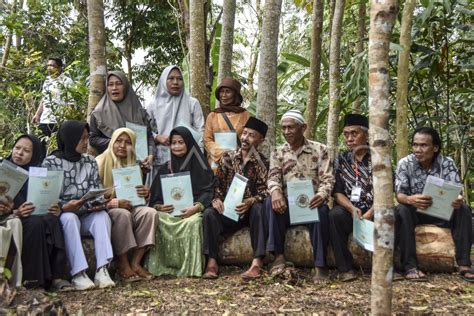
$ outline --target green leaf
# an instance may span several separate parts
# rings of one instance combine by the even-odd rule
[[[289,61],[291,61],[300,65],[304,67],[310,67],[310,61],[302,56],[297,54],[287,53],[282,53],[282,56]]]

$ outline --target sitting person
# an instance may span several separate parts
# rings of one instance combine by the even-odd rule
[[[215,197],[212,202],[212,206],[206,209],[203,216],[204,248],[204,253],[207,257],[207,265],[203,278],[214,279],[218,277],[218,268],[217,261],[219,236],[225,233],[234,232],[245,226],[249,226],[254,258],[250,268],[241,276],[245,279],[252,279],[260,277],[261,269],[266,252],[267,223],[264,217],[262,203],[267,194],[266,186],[268,167],[268,160],[255,149],[264,141],[268,127],[265,123],[255,118],[251,117],[247,122],[240,138],[242,146],[237,150],[224,153],[216,172],[218,183],[215,190]],[[224,209],[223,202],[233,180],[235,174],[239,174],[248,179],[242,203],[237,206],[235,212],[240,215],[237,222],[223,215]]]
[[[313,254],[316,272],[312,280],[316,283],[325,283],[328,279],[328,272],[326,265],[327,244],[329,240],[329,226],[327,201],[330,196],[334,181],[332,170],[332,164],[326,145],[306,139],[303,134],[307,127],[301,112],[297,110],[289,110],[282,116],[281,123],[283,135],[286,141],[283,145],[274,150],[271,155],[268,179],[268,190],[271,196],[265,200],[265,207],[269,224],[269,236],[266,248],[276,256],[271,269],[271,274],[280,274],[285,267],[284,247],[287,229],[290,225],[290,219],[288,207],[288,199],[285,195],[288,181],[307,179],[312,180],[315,195],[309,200],[309,207],[313,209],[318,208],[319,221],[307,225],[310,231]]]
[[[141,266],[141,261],[147,249],[155,244],[156,210],[146,206],[138,206],[134,207],[129,200],[116,198],[114,191],[111,196],[112,198],[107,205],[112,223],[112,244],[114,249],[114,253],[118,256],[118,275],[125,281],[134,281],[142,279],[151,279],[153,276]],[[127,128],[119,128],[113,134],[107,150],[96,158],[99,170],[99,174],[104,187],[114,187],[112,169],[136,165],[135,145],[136,139],[135,133],[131,130]],[[149,194],[148,188],[144,185],[139,185],[137,188],[137,195],[144,198],[148,198]]]
[[[335,204],[329,213],[330,235],[330,239],[336,262],[337,269],[341,276],[342,281],[346,282],[356,279],[356,275],[353,269],[353,258],[351,253],[348,248],[348,237],[353,231],[353,216],[357,216],[364,219],[372,220],[374,211],[373,206],[373,193],[372,170],[370,150],[368,143],[368,121],[367,117],[357,114],[349,114],[345,116],[343,134],[346,145],[349,151],[340,154],[334,163],[335,177],[335,184],[333,192]]]
[[[437,131],[429,127],[420,127],[415,130],[412,140],[412,147],[413,153],[401,159],[397,164],[395,187],[399,204],[396,208],[396,239],[401,255],[401,263],[404,270],[406,279],[412,281],[427,281],[424,273],[418,269],[416,253],[415,226],[422,224],[433,224],[441,227],[450,228],[455,246],[456,260],[461,278],[470,282],[474,282],[474,271],[471,267],[471,261],[470,257],[472,242],[472,211],[463,201],[462,195],[452,202],[453,212],[451,219],[447,221],[417,212],[417,209],[425,210],[432,205],[432,197],[422,194],[427,179],[429,175],[451,182],[460,184],[461,182],[459,174],[453,160],[440,154],[441,148],[441,140]]]
[[[214,180],[212,171],[198,145],[189,130],[184,127],[175,127],[170,134],[171,161],[160,166],[151,186],[151,195],[149,204],[159,211],[159,219],[156,231],[156,245],[150,251],[146,261],[146,265],[149,271],[155,275],[193,276],[201,277],[204,263],[202,252],[202,211],[211,204],[214,188]],[[164,205],[164,201],[160,175],[186,172],[190,173],[193,197],[194,203],[180,211],[182,216],[177,217],[167,214],[174,210],[173,205]]]
[[[98,167],[94,157],[86,154],[88,144],[89,128],[87,123],[76,121],[65,121],[60,127],[58,133],[58,149],[45,159],[42,165],[50,170],[64,170],[63,188],[60,197],[60,206],[62,211],[60,218],[63,229],[67,256],[69,263],[73,286],[78,290],[85,290],[97,286],[101,288],[111,287],[115,285],[108,273],[107,266],[113,258],[113,252],[110,239],[111,231],[111,222],[106,210],[106,200],[100,197],[88,202],[81,198],[92,189],[101,189]],[[95,275],[94,284],[89,278],[85,272],[88,266],[81,241],[81,235],[93,236],[97,269]]]

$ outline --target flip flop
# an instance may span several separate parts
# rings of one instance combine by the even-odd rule
[[[253,275],[251,274],[247,271],[241,274],[241,278],[246,281],[249,281],[257,279],[261,277],[262,276],[261,271],[261,267],[259,270],[259,274],[257,275]]]
[[[474,275],[474,269],[469,269],[465,270],[459,271],[459,274],[462,279],[468,282],[473,283],[474,283],[474,276],[467,276],[467,274],[469,274]]]
[[[127,283],[131,283],[143,280],[143,278],[136,274],[128,275],[130,276],[125,276],[119,272],[117,272],[118,278],[121,282]]]
[[[427,282],[428,280],[426,276],[420,271],[416,268],[412,268],[405,272],[405,280],[412,282]]]
[[[216,267],[213,267],[206,269],[206,271],[202,276],[203,279],[214,280],[212,279],[216,279],[220,276],[219,275],[218,271]]]

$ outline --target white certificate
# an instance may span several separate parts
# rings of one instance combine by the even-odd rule
[[[235,210],[238,204],[242,203],[243,198],[247,184],[248,179],[236,173],[227,192],[224,202],[223,201],[224,207],[224,211],[223,215],[235,221],[238,221],[239,217]]]
[[[126,122],[126,127],[132,130],[136,135],[136,139],[135,150],[137,159],[141,161],[145,159],[148,155],[148,150],[147,131],[147,127],[142,125],[136,124],[130,122]]]
[[[237,147],[237,136],[236,132],[215,132],[214,134],[214,138],[216,143],[218,147],[224,150],[235,150]]]
[[[8,196],[13,200],[28,179],[28,172],[22,168],[6,160],[4,160],[0,166],[0,197]]]
[[[354,241],[360,245],[363,249],[373,252],[374,250],[374,241],[373,237],[374,233],[374,222],[364,219],[359,219],[356,213],[354,213],[353,220],[353,235]]]
[[[133,206],[146,205],[144,197],[139,197],[137,193],[136,186],[142,185],[142,176],[140,168],[137,164],[136,166],[121,168],[112,169],[113,178],[115,187],[116,197],[119,199],[124,199],[130,201]]]
[[[189,172],[183,172],[179,173],[164,175],[160,175],[160,178],[162,186],[163,201],[164,205],[173,205],[174,209],[171,215],[176,216],[181,216],[181,210],[193,206],[194,202],[191,180]]]
[[[449,221],[452,215],[453,211],[452,202],[457,198],[460,193],[462,189],[462,185],[449,182],[444,180],[440,178],[429,175],[427,178],[425,186],[422,194],[432,197],[432,205],[425,210],[417,209],[418,212],[445,220]]]
[[[311,200],[314,196],[314,192],[313,187],[312,180],[295,180],[287,182],[288,201],[290,216],[290,224],[299,224],[306,223],[315,222],[319,221],[319,217],[318,208],[310,209],[309,205]]]
[[[31,203],[35,206],[34,215],[39,215],[46,214],[51,205],[58,203],[63,184],[64,172],[63,170],[55,171],[48,170],[45,168],[30,167],[30,174],[28,184],[27,202]]]

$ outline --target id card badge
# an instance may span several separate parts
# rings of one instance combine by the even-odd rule
[[[353,186],[351,193],[350,201],[353,202],[359,202],[360,200],[362,189],[361,187],[356,184],[357,185]]]

